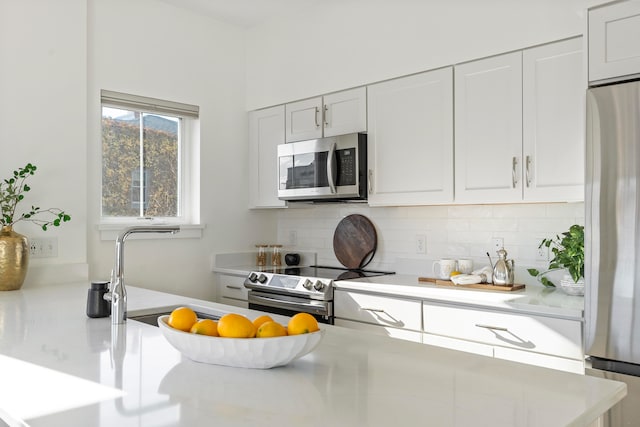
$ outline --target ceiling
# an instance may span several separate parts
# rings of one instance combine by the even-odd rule
[[[172,5],[193,11],[219,20],[224,22],[246,28],[253,27],[259,25],[293,10],[299,9],[319,1],[320,0],[159,0]]]

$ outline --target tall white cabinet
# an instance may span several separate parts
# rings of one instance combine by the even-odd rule
[[[285,105],[281,105],[261,110],[251,111],[249,115],[249,184],[250,191],[249,200],[250,208],[280,208],[286,206],[286,202],[278,199],[277,191],[278,187],[277,152],[277,145],[285,143]]]
[[[583,126],[584,86],[581,39],[576,38],[455,66],[455,120],[456,139],[455,162],[455,202],[468,203],[579,201],[583,200],[584,148]]]
[[[286,142],[292,142],[366,131],[367,127],[366,96],[366,87],[357,88],[333,93],[318,97],[286,104]]]
[[[453,76],[452,66],[368,86],[368,108],[369,122],[368,129],[369,204],[373,206],[423,205],[428,204],[449,203],[453,201]]]
[[[584,108],[585,80],[581,37],[524,50],[523,56],[523,200],[534,202],[579,201],[584,200],[584,168],[585,156],[584,131]]]
[[[455,196],[457,202],[469,203],[507,202],[518,199],[521,194],[521,176],[520,171],[522,148],[522,52],[515,52],[466,63],[455,67],[455,131],[456,139],[455,162]]]

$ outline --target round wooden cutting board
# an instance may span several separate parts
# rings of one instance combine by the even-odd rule
[[[365,267],[372,259],[377,247],[377,234],[374,225],[367,217],[357,214],[352,214],[342,219],[339,223],[335,231],[333,241],[334,252],[337,258],[343,265],[349,269],[360,269]]]

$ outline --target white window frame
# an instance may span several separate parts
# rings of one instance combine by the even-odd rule
[[[180,150],[178,154],[180,173],[178,179],[179,190],[178,201],[178,217],[155,217],[151,218],[133,217],[117,217],[103,216],[101,203],[99,215],[100,221],[98,226],[102,240],[115,240],[121,230],[127,227],[137,225],[181,225],[181,232],[174,235],[149,233],[135,235],[137,239],[146,239],[165,238],[170,237],[180,238],[201,237],[203,227],[200,223],[200,176],[198,156],[199,150],[199,107],[192,105],[105,90],[101,90],[100,114],[102,118],[102,107],[109,107],[177,117],[181,118],[180,131]],[[100,185],[100,199],[102,202],[102,179]],[[103,161],[101,156],[100,167],[102,168]],[[99,134],[102,136],[102,127]]]

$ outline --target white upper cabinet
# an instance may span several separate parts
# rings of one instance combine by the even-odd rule
[[[286,104],[286,142],[291,142],[359,132],[366,132],[367,128],[366,93],[366,87],[357,88],[334,93],[323,96]]]
[[[285,107],[281,105],[275,107],[249,112],[249,168],[250,208],[271,208],[286,207],[286,202],[278,199],[277,191],[278,185],[277,156],[277,145],[285,143]]]
[[[640,74],[640,1],[634,0],[614,3],[589,10],[588,17],[589,71],[589,82],[613,79]]]
[[[462,64],[455,67],[455,202],[466,203],[489,203],[521,200],[522,194],[521,166],[522,144],[522,55],[520,51]]]
[[[585,86],[581,38],[575,38],[456,66],[455,76],[456,92],[455,201],[461,203],[537,202],[578,201],[584,200],[584,123],[583,119]]]
[[[452,67],[437,70],[388,81],[368,86],[368,103],[369,129],[368,134],[369,204],[373,206],[421,205],[428,204],[449,203],[453,201],[453,78]]]
[[[285,105],[286,115],[286,142],[293,142],[297,141],[321,138],[323,136],[322,117],[323,105],[321,96],[316,98],[308,99],[287,104]]]
[[[324,96],[323,117],[324,136],[327,137],[367,131],[367,95],[366,86],[329,94]]]
[[[523,136],[524,200],[546,202],[584,200],[584,166],[585,158],[584,131],[584,95],[585,91],[583,66],[582,39],[576,38],[528,49],[523,52]]]

